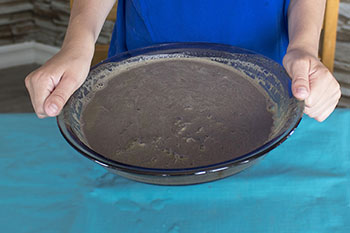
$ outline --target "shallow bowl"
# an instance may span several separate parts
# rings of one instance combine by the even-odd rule
[[[142,182],[165,185],[182,185],[206,182],[215,180],[235,174],[253,165],[261,158],[288,138],[294,131],[301,120],[304,104],[293,97],[291,90],[291,81],[284,69],[279,64],[268,58],[247,50],[227,45],[206,43],[172,43],[157,45],[126,52],[110,58],[93,67],[84,83],[71,97],[58,117],[57,120],[60,131],[69,144],[83,155],[112,172],[130,179]],[[233,68],[259,84],[262,89],[274,105],[274,125],[268,141],[248,152],[239,156],[235,156],[225,161],[221,161],[207,165],[182,168],[152,168],[123,163],[110,159],[106,156],[95,151],[89,144],[82,130],[82,113],[91,95],[109,74],[113,74],[113,69],[120,64],[132,64],[154,59],[163,59],[171,57],[204,58]]]

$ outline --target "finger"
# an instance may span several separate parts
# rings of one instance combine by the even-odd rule
[[[25,86],[29,94],[30,99],[32,104],[32,106],[35,112],[39,118],[44,118],[45,116],[40,113],[37,112],[36,108],[33,103],[34,103],[34,94],[33,89],[31,83],[31,74],[29,74],[25,79]]]
[[[327,90],[323,93],[312,93],[313,89],[310,90],[312,90],[310,95],[305,101],[305,106],[307,110],[308,108],[308,114],[312,114],[313,113],[317,110],[320,109],[328,103],[330,104],[333,100],[334,102],[336,98],[336,93],[329,95],[327,92],[331,90]],[[317,95],[317,98],[315,98],[315,95]],[[312,100],[310,100],[310,97],[312,97]]]
[[[333,105],[333,106],[329,108],[320,115],[315,118],[317,121],[322,122],[328,118],[334,110],[338,102],[337,103]]]
[[[44,110],[44,103],[46,99],[50,94],[54,88],[55,84],[53,80],[54,79],[52,75],[45,73],[35,72],[32,76],[28,76],[28,78],[26,78],[26,85],[29,92],[32,104],[35,111],[38,117],[41,118],[47,117],[47,115]],[[55,75],[59,77],[59,74]]]
[[[311,74],[310,77],[310,83],[311,91],[309,96],[305,101],[306,106],[311,107],[319,106],[321,104],[326,101],[334,95],[339,95],[339,99],[340,97],[340,87],[338,83],[328,69],[323,66],[318,66],[320,67],[316,67],[316,71]]]
[[[318,105],[310,108],[305,108],[305,110],[304,112],[311,117],[316,119],[318,117],[322,115],[323,113],[328,111],[328,109],[334,109],[333,106],[336,106],[337,102],[338,103],[340,96],[340,92],[336,92],[324,101],[320,101]]]
[[[64,74],[60,82],[45,102],[44,106],[45,112],[48,116],[52,117],[58,115],[69,98],[74,92],[81,84],[83,82],[80,82],[76,79],[72,75]]]
[[[310,61],[307,59],[300,59],[293,62],[290,68],[290,74],[292,78],[292,90],[293,94],[296,98],[300,100],[304,100],[309,96],[310,90],[309,81]]]

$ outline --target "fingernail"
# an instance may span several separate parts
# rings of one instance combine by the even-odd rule
[[[298,87],[296,90],[298,95],[300,96],[298,97],[303,97],[301,98],[307,97],[308,93],[307,89],[304,87]]]
[[[55,115],[57,113],[58,109],[57,105],[53,104],[50,104],[48,107],[48,114],[51,115]]]

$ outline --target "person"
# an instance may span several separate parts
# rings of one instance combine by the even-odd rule
[[[238,0],[234,1],[226,0],[217,1],[199,0],[175,0],[171,1],[151,0],[118,0],[118,16],[110,47],[109,56],[131,49],[158,43],[179,41],[199,41],[223,43],[250,49],[267,56],[282,64],[291,78],[292,82],[292,93],[296,98],[305,102],[304,113],[320,122],[325,120],[334,110],[341,95],[339,84],[331,73],[318,59],[319,39],[322,26],[326,0]],[[61,50],[42,66],[28,75],[25,79],[25,83],[30,95],[34,110],[39,118],[57,116],[69,98],[82,84],[87,76],[94,51],[94,46],[105,19],[116,0],[97,1],[93,0],[75,0],[72,9],[68,27]]]

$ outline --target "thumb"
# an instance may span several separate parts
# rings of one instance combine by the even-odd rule
[[[309,96],[310,92],[309,78],[310,62],[307,60],[304,60],[300,61],[294,61],[294,63],[291,67],[292,88],[293,95],[298,99],[300,100],[304,100]]]
[[[81,84],[75,79],[70,77],[70,78],[66,75],[64,75],[54,90],[46,100],[44,105],[44,109],[46,114],[51,117],[57,116],[60,112],[68,100],[69,98],[79,86]]]

